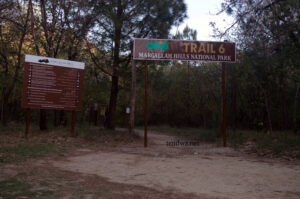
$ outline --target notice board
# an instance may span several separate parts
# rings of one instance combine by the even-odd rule
[[[85,63],[73,61],[30,55],[26,55],[25,58],[24,74],[21,105],[25,108],[47,109],[70,110],[80,111],[82,107],[82,92]]]

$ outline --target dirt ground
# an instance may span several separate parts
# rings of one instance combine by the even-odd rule
[[[127,199],[150,198],[191,198],[209,199],[218,198],[239,198],[243,199],[266,198],[300,198],[300,166],[298,161],[291,162],[278,159],[261,158],[228,148],[218,147],[211,144],[201,144],[197,146],[179,146],[175,147],[167,146],[167,142],[178,140],[180,138],[149,132],[149,147],[144,149],[142,140],[117,147],[85,147],[77,149],[68,155],[56,158],[47,158],[31,161],[23,165],[6,165],[3,169],[5,175],[15,175],[16,171],[33,172],[25,179],[38,182],[41,178],[48,179],[47,184],[52,185],[52,191],[60,193],[52,198],[122,198]],[[36,189],[44,184],[40,182]]]
[[[70,157],[61,161],[52,161],[51,164],[60,169],[87,174],[95,174],[105,178],[112,182],[143,186],[157,190],[162,191],[166,190],[175,192],[189,193],[208,198],[243,198],[247,199],[254,198],[300,198],[300,165],[287,165],[277,160],[267,160],[248,157],[241,153],[229,148],[215,147],[211,145],[192,146],[180,147],[182,146],[173,147],[167,146],[165,142],[172,141],[176,141],[177,139],[169,136],[150,133],[149,139],[150,141],[149,147],[145,149],[138,142],[134,145],[121,147],[113,150],[95,151],[83,150],[88,153],[84,155]]]

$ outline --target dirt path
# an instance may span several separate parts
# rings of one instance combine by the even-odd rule
[[[203,145],[191,147],[170,147],[166,145],[166,142],[179,140],[178,138],[154,133],[150,133],[149,136],[150,143],[148,148],[143,148],[142,143],[138,143],[124,146],[116,149],[107,149],[95,151],[86,150],[84,155],[70,157],[65,160],[55,161],[51,162],[54,166],[64,170],[86,174],[94,174],[103,177],[112,182],[143,186],[160,191],[166,191],[175,193],[194,194],[202,198],[242,198],[246,199],[263,198],[300,198],[300,165],[296,165],[286,164],[277,160],[272,160],[252,158],[228,148],[217,147],[212,145]]]

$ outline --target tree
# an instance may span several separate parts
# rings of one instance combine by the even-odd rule
[[[119,79],[122,74],[122,71],[127,69],[131,59],[132,38],[144,37],[163,38],[167,38],[171,27],[180,23],[186,16],[186,7],[183,0],[176,1],[166,0],[157,0],[153,1],[147,0],[114,0],[112,1],[102,1],[97,3],[96,8],[99,14],[96,21],[96,25],[93,31],[94,35],[90,40],[95,44],[98,49],[101,49],[102,58],[105,57],[107,66],[103,66],[94,54],[90,51],[92,59],[97,66],[102,69],[102,71],[111,76],[111,88],[110,97],[107,115],[105,123],[106,128],[115,129],[115,118],[117,101],[119,89]]]
[[[235,18],[234,22],[228,29],[223,32],[215,28],[216,36],[221,37],[225,37],[229,34],[233,35],[245,56],[241,61],[245,64],[251,64],[252,68],[249,72],[251,72],[251,79],[255,87],[260,91],[257,95],[256,101],[259,101],[259,96],[262,96],[267,118],[268,127],[271,132],[273,127],[272,114],[276,117],[281,116],[281,121],[275,125],[281,129],[290,128],[292,121],[288,114],[289,105],[287,96],[289,85],[292,81],[296,83],[300,75],[299,68],[299,59],[297,55],[300,51],[299,12],[300,5],[299,1],[293,0],[286,1],[282,0],[267,1],[257,0],[247,1],[249,0],[225,0],[222,4],[222,9],[220,13],[225,12]],[[277,105],[279,105],[280,114],[273,114],[278,111]],[[293,86],[296,91],[298,86]]]
[[[35,1],[30,0],[29,3],[31,11],[31,31],[35,50],[37,55],[42,55],[55,58],[59,56],[59,57],[75,61],[79,54],[79,49],[82,48],[84,39],[92,26],[94,15],[94,10],[90,3],[83,0],[74,1],[68,0],[53,0],[47,1],[43,0]],[[40,111],[40,129],[43,130],[47,129],[46,111],[42,109]],[[57,118],[55,110],[55,125]],[[63,116],[63,112],[61,112],[61,116]]]
[[[5,1],[1,2],[0,27],[0,57],[1,75],[3,78],[1,83],[2,87],[1,94],[2,92],[1,101],[1,118],[4,125],[6,125],[8,112],[6,111],[8,107],[8,101],[11,94],[15,87],[17,81],[19,77],[19,73],[21,69],[23,61],[24,53],[23,49],[26,37],[28,33],[29,23],[29,9],[26,9],[26,2],[18,1]]]
[[[29,0],[29,6],[31,10],[31,29],[35,51],[38,56],[44,56],[56,58],[59,53],[61,46],[63,35],[65,29],[64,25],[62,4],[66,2],[55,0],[48,1],[42,0],[36,2]],[[47,130],[47,117],[46,110],[40,108],[40,130]]]
[[[186,97],[185,102],[186,100],[186,108],[187,112],[188,120],[189,125],[191,125],[191,103],[190,84],[190,61],[187,61],[187,76],[186,81],[187,79],[185,93]],[[174,37],[175,39],[188,40],[197,40],[197,31],[192,29],[187,26],[183,29],[183,31],[182,33],[178,32],[176,34]]]
[[[63,18],[65,27],[63,28],[65,29],[63,34],[62,45],[60,56],[66,59],[71,60],[77,60],[79,59],[84,60],[83,56],[82,56],[85,52],[81,50],[84,49],[84,42],[87,35],[91,28],[94,24],[94,20],[96,16],[93,5],[88,2],[84,0],[71,1],[66,1],[61,5],[63,10],[64,15]],[[55,111],[54,123],[56,127],[56,125],[64,123],[65,125],[64,118],[64,112],[65,111],[61,110],[59,116],[59,120],[58,122],[57,111]]]

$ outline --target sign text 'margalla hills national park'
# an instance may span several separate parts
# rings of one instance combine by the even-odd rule
[[[135,39],[134,42],[133,59],[138,60],[189,60],[194,61],[198,60],[200,61],[223,62],[235,62],[235,43],[227,42],[209,42],[197,41],[175,40],[170,40],[146,39]]]

